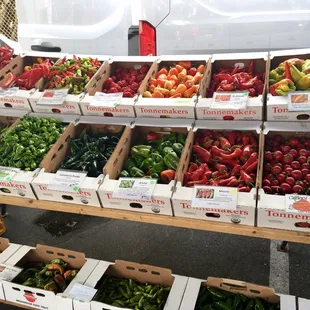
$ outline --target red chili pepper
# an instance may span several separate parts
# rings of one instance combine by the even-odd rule
[[[255,162],[250,165],[250,166],[245,169],[246,174],[247,173],[251,173],[252,172],[256,169],[258,164],[258,160],[255,161]]]
[[[249,65],[245,67],[245,71],[251,74],[255,73],[254,72],[254,61],[252,60],[249,64]]]
[[[248,185],[253,185],[254,181],[244,170],[241,170],[240,172],[240,176],[243,181]]]
[[[250,137],[250,144],[253,146],[251,147],[256,146],[257,146],[257,142],[255,138],[251,136]]]
[[[229,159],[221,158],[221,163],[226,164],[231,168],[232,168],[239,164],[239,161],[235,159]]]
[[[231,145],[234,145],[236,140],[236,132],[234,131],[230,131],[232,132],[226,132],[225,134],[227,138]]]
[[[243,135],[242,138],[242,142],[244,146],[251,144],[250,143],[250,139],[248,135]]]
[[[238,148],[243,149],[243,145],[240,145],[236,144],[232,146],[230,150],[230,152],[232,152],[236,149]]]
[[[217,156],[221,156],[223,154],[231,154],[231,152],[223,150],[219,148],[218,147],[213,145],[211,149],[211,151],[212,155]]]
[[[184,175],[183,180],[183,184],[185,187],[188,182],[189,182],[191,174],[190,172],[185,172]]]
[[[210,137],[205,137],[202,142],[202,146],[206,149],[207,149],[211,148],[214,141],[213,139],[210,139]]]
[[[241,192],[250,192],[251,190],[252,189],[248,186],[246,186],[239,188],[238,191]]]
[[[209,180],[212,174],[212,172],[213,171],[209,170],[207,171],[206,171],[204,175],[207,179],[208,180]]]
[[[238,179],[237,181],[236,177],[232,177],[234,178],[226,185],[229,187],[237,187],[238,185]]]
[[[216,164],[215,167],[221,174],[226,174],[228,171],[226,166],[221,164]]]
[[[191,174],[192,173],[198,169],[198,165],[196,163],[190,162],[188,170]]]
[[[255,153],[252,153],[248,159],[242,167],[241,170],[245,170],[249,167],[256,161],[257,161],[258,157],[258,153],[257,152],[253,152]]]
[[[201,164],[199,168],[192,173],[190,179],[192,181],[198,181],[202,179],[206,169],[205,164]]]
[[[285,61],[285,78],[287,79],[291,79],[289,80],[293,81],[293,79],[290,72],[290,66],[288,61]]]
[[[233,177],[230,177],[226,179],[220,180],[218,183],[219,186],[225,186],[230,183],[230,181],[234,180],[235,178],[237,182],[237,180],[235,176],[231,176]]]
[[[214,180],[216,179],[212,179],[209,181],[209,185],[214,186],[218,186],[218,181]]]
[[[242,150],[238,148],[232,153],[230,154],[221,154],[220,156],[224,159],[232,159],[240,157],[242,154]]]
[[[242,165],[236,165],[232,170],[230,175],[233,176],[239,175],[240,174],[241,166]]]
[[[198,145],[194,145],[192,148],[194,155],[194,156],[198,158],[201,162],[206,163],[210,160],[211,156],[210,152],[207,150]]]
[[[240,158],[243,162],[246,162],[248,158],[249,158],[252,153],[251,145],[246,145],[243,149],[243,150],[242,154]]]
[[[171,182],[174,179],[175,175],[175,171],[171,169],[167,169],[169,170],[165,170],[160,173],[161,180],[165,183],[167,184]]]
[[[223,174],[220,174],[217,178],[217,180],[221,180],[229,178],[229,174],[227,173]]]
[[[218,171],[214,171],[216,172],[213,172],[211,176],[212,176],[213,179],[215,179],[219,177],[220,176],[220,172]]]
[[[187,183],[187,187],[191,187],[195,185],[202,185],[206,184],[207,180],[206,176],[204,176],[201,180],[195,181],[191,181]]]
[[[229,140],[223,137],[219,137],[218,139],[220,142],[221,148],[225,150],[229,150],[231,147],[231,145],[229,141],[227,141]]]
[[[160,140],[163,136],[163,134],[155,132],[149,132],[146,137],[146,139],[148,142],[153,141]]]
[[[240,83],[240,89],[243,90],[247,90],[253,87],[254,86],[257,79],[257,77],[255,77],[251,79],[244,83]]]

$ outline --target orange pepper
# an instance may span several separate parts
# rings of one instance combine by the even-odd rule
[[[205,67],[204,65],[200,65],[197,70],[199,72],[202,74],[204,73]]]
[[[183,95],[179,93],[177,94],[176,94],[170,97],[171,98],[181,98],[182,96]]]
[[[167,79],[158,79],[157,82],[158,80],[158,85],[157,86],[164,88],[164,87],[166,80]]]
[[[176,84],[179,83],[178,77],[175,75],[171,75],[173,76],[168,77],[168,80],[171,80],[175,82]]]
[[[152,98],[164,98],[164,96],[161,92],[157,91],[156,91],[152,94]]]
[[[186,80],[192,80],[193,78],[193,76],[189,75],[187,75],[186,78]]]
[[[202,74],[199,72],[198,71],[194,77],[194,82],[195,84],[199,84],[199,83],[202,78]]]
[[[152,94],[153,93],[156,87],[155,85],[151,85],[148,87],[148,92],[149,90]]]
[[[183,84],[179,84],[176,89],[176,95],[178,93],[183,94],[187,89],[187,87]]]
[[[143,93],[143,97],[148,98],[152,98],[152,95],[150,91],[146,91]]]
[[[170,96],[172,96],[176,94],[176,89],[171,89],[170,92]]]
[[[164,95],[166,95],[170,93],[170,90],[168,89],[163,88],[159,87],[156,87],[154,91],[154,94],[157,90],[158,91]]]
[[[196,85],[193,85],[193,86],[185,91],[183,95],[185,98],[190,98],[193,93],[194,95],[197,91],[197,89]]]
[[[157,78],[157,80],[166,80],[167,79],[167,75],[165,74],[160,74]]]
[[[184,69],[182,66],[178,65],[175,66],[177,67],[175,67],[179,73]]]
[[[170,90],[172,89],[174,85],[174,81],[167,81],[169,80],[165,81],[165,83],[164,88]]]
[[[172,67],[169,71],[168,77],[169,76],[176,75],[177,76],[179,72],[178,71],[175,67]]]
[[[158,78],[161,74],[165,74],[167,77],[168,73],[168,72],[166,68],[164,68],[160,69],[156,74],[155,77]]]
[[[158,84],[158,83],[157,79],[153,78],[151,78],[150,81],[150,83],[148,84],[157,86]]]
[[[192,65],[191,66],[191,61],[181,61],[180,60],[179,65],[183,67],[183,68],[190,69]]]
[[[189,80],[188,79],[185,83],[185,85],[187,88],[188,90],[190,88],[195,84],[193,79]]]
[[[186,80],[186,75],[184,71],[183,71],[178,74],[178,78],[180,82],[180,83],[184,83]]]

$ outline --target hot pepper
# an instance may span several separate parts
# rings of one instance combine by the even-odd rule
[[[223,150],[222,150],[216,146],[213,145],[211,149],[211,152],[213,155],[220,156],[223,154],[231,154],[231,152]]]
[[[284,79],[274,84],[269,87],[269,92],[274,96],[287,96],[288,94],[288,92],[295,91],[296,89],[296,88],[293,81],[289,79]],[[303,83],[304,83],[303,79],[302,79],[298,82]]]
[[[241,170],[245,170],[249,167],[256,161],[257,161],[258,157],[258,153],[257,152],[253,152],[255,153],[252,153],[245,163],[241,168]]]
[[[220,156],[224,159],[232,159],[240,157],[242,154],[242,150],[238,148],[232,153],[230,154],[221,154]]]
[[[248,158],[249,158],[252,153],[251,145],[246,145],[243,149],[243,150],[242,154],[240,158],[243,162],[246,162]]]
[[[207,180],[207,178],[205,175],[201,180],[195,181],[189,181],[187,184],[188,187],[191,187],[195,185],[202,185],[206,184]]]
[[[218,183],[219,186],[226,186],[233,180],[237,178],[234,176],[231,177],[228,177],[230,178],[220,180]]]
[[[253,185],[254,181],[244,170],[241,170],[240,172],[240,176],[243,181],[248,185]]]
[[[169,170],[165,170],[160,173],[161,180],[165,183],[167,184],[171,182],[173,179],[174,181],[175,175],[175,171],[171,169],[167,169]]]
[[[189,172],[185,172],[184,174],[183,181],[183,185],[186,186],[190,179],[191,175],[191,173]]]
[[[245,169],[246,174],[247,173],[251,173],[252,172],[257,168],[258,164],[258,160],[257,160],[254,162],[249,166]]]
[[[194,154],[201,162],[206,163],[210,160],[211,156],[210,152],[198,145],[194,145],[192,148]]]
[[[228,171],[226,166],[221,164],[216,164],[215,167],[221,174],[226,174]]]
[[[192,173],[193,172],[197,170],[198,169],[198,165],[196,163],[190,162],[188,171]]]
[[[220,144],[222,149],[227,150],[229,150],[231,148],[231,144],[230,143],[227,139],[223,137],[219,137]]]
[[[231,176],[235,176],[240,174],[241,166],[242,165],[237,164],[239,165],[234,166],[234,167],[231,172]]]
[[[141,178],[145,176],[144,172],[138,168],[136,167],[131,167],[129,170],[131,176],[134,177]]]
[[[199,168],[192,173],[190,179],[192,181],[198,181],[203,178],[203,176],[206,170],[206,164],[202,164]]]

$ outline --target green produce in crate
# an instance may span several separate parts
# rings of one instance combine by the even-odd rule
[[[159,179],[159,182],[168,183],[173,179],[182,153],[185,142],[185,135],[173,132],[169,133],[157,133],[151,132],[146,135],[145,141],[150,145],[144,144],[136,145],[131,148],[130,155],[125,163],[124,167],[119,176],[121,177],[154,178]]]
[[[205,286],[201,286],[195,306],[195,310],[272,310],[280,310],[280,304],[271,304],[259,298],[251,299],[243,295],[236,294],[215,288]]]
[[[170,291],[170,287],[166,287],[161,285],[154,285],[146,283],[145,284],[136,282],[132,279],[123,279],[104,275],[96,286],[97,292],[93,300],[99,302],[122,308],[127,308],[137,310],[162,310],[164,307]]]
[[[87,171],[89,177],[97,177],[103,173],[103,168],[111,155],[119,140],[119,137],[115,135],[93,135],[86,132],[86,129],[84,129],[79,138],[73,139],[71,137],[70,144],[70,155],[61,163],[61,168],[65,169],[83,171]]]
[[[64,131],[66,126],[56,119],[50,118],[38,118],[26,116],[20,120],[20,123],[10,130],[8,130],[0,140],[0,166],[12,167],[19,168],[26,171],[31,171],[39,167],[40,163],[46,154]]]

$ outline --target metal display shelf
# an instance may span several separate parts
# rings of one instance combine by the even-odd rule
[[[255,227],[237,224],[216,222],[210,221],[187,218],[152,214],[139,212],[118,210],[114,209],[85,206],[74,204],[29,199],[16,197],[2,196],[0,194],[0,203],[14,206],[18,206],[44,210],[81,214],[102,217],[124,220],[179,227],[201,230],[223,233],[246,236],[278,240],[282,240],[299,243],[310,244],[310,233],[275,229],[259,227]]]

